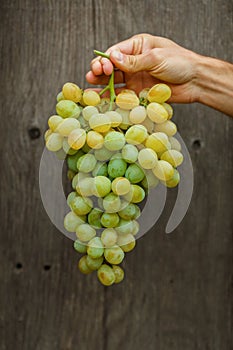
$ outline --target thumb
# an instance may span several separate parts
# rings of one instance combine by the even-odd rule
[[[146,53],[144,53],[137,55],[126,55],[119,51],[115,50],[110,53],[110,58],[112,62],[115,66],[116,67],[124,72],[129,73],[135,73],[141,71],[146,71],[151,69],[154,65],[153,59],[151,53],[151,51]]]

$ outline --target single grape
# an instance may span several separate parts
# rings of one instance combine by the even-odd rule
[[[64,219],[64,225],[65,229],[69,232],[75,232],[78,225],[85,223],[85,216],[84,218],[81,216],[76,215],[75,213],[71,211],[72,212],[67,213]]]
[[[48,137],[46,142],[46,146],[48,150],[54,152],[58,151],[62,148],[63,142],[63,137],[57,133],[51,133]]]
[[[178,171],[176,170],[178,169],[174,169],[174,173],[173,177],[165,182],[162,182],[167,186],[165,187],[171,188],[175,187],[179,184],[180,180],[180,176]]]
[[[85,90],[83,94],[83,100],[86,105],[95,106],[99,104],[100,102],[100,98],[99,94],[95,91],[91,90]]]
[[[77,163],[77,167],[79,171],[86,173],[93,171],[96,165],[97,161],[93,154],[85,154],[78,159]]]
[[[52,132],[56,132],[57,129],[59,125],[63,120],[63,118],[57,115],[55,115],[51,116],[48,120],[48,125],[50,129]]]
[[[57,114],[63,118],[67,118],[72,117],[78,118],[81,112],[79,107],[75,102],[68,100],[62,100],[58,102],[56,106],[56,110]]]
[[[107,163],[97,162],[96,166],[95,167],[92,172],[92,174],[94,177],[97,176],[108,176],[108,167]]]
[[[77,239],[74,243],[74,248],[78,253],[85,254],[87,251],[87,245],[82,242],[81,241]]]
[[[141,186],[133,184],[132,186],[131,184],[131,189],[129,193],[124,196],[125,200],[127,200],[129,202],[136,203],[140,203],[145,197],[145,192],[143,188]]]
[[[162,105],[166,110],[168,114],[168,120],[172,118],[173,114],[173,110],[170,104],[166,103],[162,103]]]
[[[139,105],[139,100],[136,94],[126,93],[121,93],[117,95],[116,99],[115,103],[116,101],[117,106],[121,108],[121,109],[130,110],[135,107]]]
[[[96,229],[100,228],[102,227],[101,222],[101,217],[103,213],[99,208],[93,208],[89,214],[88,215],[88,223],[93,227]]]
[[[80,258],[78,265],[78,267],[81,273],[86,274],[86,275],[91,273],[92,271],[87,265],[87,255],[84,255],[84,256]]]
[[[115,246],[109,248],[105,248],[104,252],[104,256],[106,260],[108,263],[117,265],[121,263],[123,260],[125,255],[124,252],[119,246],[115,245]]]
[[[78,120],[74,118],[66,118],[58,125],[57,130],[58,133],[63,136],[67,136],[75,129],[76,129],[80,128],[80,124]]]
[[[103,136],[99,133],[91,130],[87,134],[87,143],[90,148],[94,149],[98,149],[102,148],[103,144],[104,144],[104,140]]]
[[[72,210],[78,215],[84,215],[88,214],[91,210],[93,206],[93,204],[90,198],[85,198],[80,196],[77,196],[71,201],[70,205]]]
[[[133,125],[126,131],[125,138],[127,143],[131,144],[136,145],[140,144],[144,142],[148,136],[147,129],[142,125]]]
[[[162,154],[160,158],[165,161],[166,161],[172,165],[173,167],[177,167],[182,164],[183,160],[183,156],[182,153],[176,150],[168,150]]]
[[[115,228],[117,233],[119,234],[117,235],[125,235],[132,232],[134,228],[134,225],[133,220],[126,220],[121,218],[117,227]]]
[[[158,160],[158,159],[157,155],[155,151],[149,148],[144,148],[139,151],[138,160],[140,166],[144,169],[150,169],[154,168]]]
[[[85,223],[85,224],[78,225],[76,229],[76,235],[78,239],[82,242],[88,242],[97,235],[95,229],[88,224]]]
[[[107,228],[102,232],[101,236],[101,240],[104,246],[107,247],[111,247],[115,245],[117,241],[118,235],[117,237],[117,232],[112,228]]]
[[[117,107],[116,112],[120,114],[122,118],[122,121],[120,125],[118,126],[123,130],[127,130],[128,128],[131,124],[130,120],[129,119],[129,110],[125,110],[120,108],[118,108]]]
[[[81,129],[76,129],[72,131],[71,132],[68,137],[68,144],[69,144],[71,148],[76,150],[80,149],[84,146],[86,139],[86,134],[85,130],[80,128]]]
[[[136,241],[133,235],[129,233],[124,235],[119,235],[118,238],[117,243],[125,253],[128,252],[132,251],[135,247],[136,245]]]
[[[179,141],[174,137],[169,137],[169,141],[171,145],[171,149],[174,150],[181,151],[181,145]]]
[[[137,106],[132,109],[129,114],[129,120],[134,124],[140,124],[145,120],[147,115],[146,108],[143,106]]]
[[[117,284],[121,282],[124,278],[124,271],[121,267],[117,265],[113,265],[112,268],[115,275],[115,283]]]
[[[68,82],[64,84],[62,90],[63,96],[64,96],[66,100],[70,100],[74,102],[79,102],[81,99],[82,95],[82,91],[77,85],[73,83]]]
[[[173,177],[174,173],[174,169],[172,165],[166,161],[162,160],[159,160],[156,165],[154,169],[152,170],[155,176],[159,179],[165,181],[169,180]]]
[[[127,220],[135,219],[137,217],[138,213],[138,206],[132,203],[130,203],[126,206],[121,210],[120,210],[118,214],[122,219]],[[139,210],[140,212],[140,209]]]
[[[67,197],[67,205],[70,207],[72,201],[77,195],[78,194],[74,191],[72,191],[72,193],[71,191]]]
[[[103,227],[109,228],[113,228],[117,226],[119,222],[119,218],[118,214],[114,213],[103,213],[103,214],[101,218],[101,223]]]
[[[125,173],[127,168],[127,164],[125,160],[118,158],[114,159],[112,159],[109,161],[108,168],[108,174],[113,178],[121,177],[124,176]]]
[[[113,270],[109,265],[105,264],[104,264],[98,269],[97,276],[99,280],[104,286],[108,286],[112,285],[115,281],[116,278]]]
[[[52,132],[49,128],[48,130],[46,130],[44,134],[44,139],[46,143],[48,138],[52,133]]]
[[[133,184],[138,183],[142,181],[145,175],[143,169],[142,171],[141,167],[136,164],[130,164],[127,169],[125,173],[125,177]]]
[[[112,191],[118,196],[127,194],[130,190],[130,182],[127,178],[123,177],[116,177],[112,182]]]
[[[57,102],[58,102],[65,99],[64,95],[63,95],[62,91],[58,93],[56,98]]]
[[[93,259],[97,259],[101,257],[104,253],[104,247],[102,242],[100,238],[101,237],[94,237],[89,241],[87,249],[87,254]]]
[[[165,122],[168,118],[168,113],[164,107],[160,104],[156,102],[151,102],[147,107],[147,114],[150,119],[154,122],[159,124]]]
[[[157,132],[150,135],[149,136],[146,141],[145,144],[146,147],[149,148],[153,149],[156,153],[164,152],[171,148],[171,147],[170,143],[166,134],[161,132]]]
[[[85,154],[81,151],[83,150],[78,150],[78,152],[73,155],[68,155],[67,160],[67,164],[69,169],[74,171],[77,172],[77,162],[79,158],[83,155]]]
[[[137,161],[138,155],[138,150],[134,145],[126,144],[122,149],[122,158],[128,163],[135,163]]]
[[[154,102],[163,103],[171,97],[171,90],[169,86],[165,84],[160,83],[155,85],[150,89],[148,93],[147,98],[149,101],[150,102]]]
[[[99,161],[106,161],[110,159],[113,153],[105,148],[105,147],[102,148],[94,151],[95,158]]]
[[[105,196],[103,200],[103,204],[104,210],[108,213],[115,213],[119,211],[121,207],[121,201],[118,195],[117,195],[112,192]]]
[[[154,130],[156,132],[162,132],[166,134],[168,135],[166,136],[172,136],[176,134],[177,130],[176,124],[169,120],[168,120],[163,123],[159,124],[156,124]]]
[[[88,197],[93,195],[93,193],[94,179],[91,177],[87,177],[83,179],[80,178],[80,176],[78,176],[78,182],[77,180],[76,190],[78,194],[84,197]]]
[[[139,231],[139,227],[140,229],[139,224],[136,220],[133,220],[133,230],[131,232],[132,235],[135,236],[136,236]]]
[[[96,176],[94,179],[93,188],[93,192],[95,196],[100,197],[105,197],[111,190],[111,181],[105,176]]]
[[[106,114],[110,119],[111,121],[111,127],[115,127],[114,128],[120,125],[121,124],[123,119],[122,118],[121,114],[118,113],[118,112],[111,110],[113,111],[107,111]]]
[[[89,120],[89,124],[91,128],[92,129],[98,132],[105,132],[109,131],[109,130],[111,126],[111,121],[108,115],[104,114],[101,114],[100,113],[92,115],[90,119]]]
[[[104,258],[102,256],[98,258],[93,259],[93,258],[88,255],[87,258],[86,262],[88,267],[93,271],[98,270],[101,266],[103,264]]]
[[[98,114],[98,109],[96,107],[92,106],[87,106],[83,108],[82,113],[83,117],[86,121],[90,121],[88,120],[90,119],[92,115]]]
[[[104,144],[105,148],[111,151],[117,151],[122,149],[122,148],[125,144],[125,138],[123,133],[116,131],[111,131],[109,132],[108,132],[104,139]]]

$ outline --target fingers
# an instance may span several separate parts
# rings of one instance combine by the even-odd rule
[[[86,75],[86,79],[88,83],[95,85],[107,85],[109,81],[109,76],[107,76],[104,74],[100,75],[96,75],[92,72],[94,71],[89,71]],[[114,79],[114,83],[116,84],[120,84],[124,83],[124,73],[121,71],[115,71]]]

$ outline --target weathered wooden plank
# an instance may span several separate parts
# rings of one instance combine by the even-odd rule
[[[42,137],[30,139],[37,136],[36,127],[42,132],[46,129],[46,118],[54,112],[55,96],[64,82],[71,80],[86,88],[85,76],[94,48],[101,50],[136,33],[143,32],[166,36],[187,47],[203,54],[232,60],[233,44],[232,39],[233,25],[232,21],[233,7],[231,1],[210,0],[188,1],[178,4],[172,1],[135,1],[131,4],[124,1],[41,1],[20,0],[11,2],[2,1],[0,5],[0,25],[1,69],[0,92],[2,99],[0,107],[3,121],[0,132],[1,160],[1,236],[0,275],[1,280],[0,299],[1,349],[91,349],[158,349],[195,349],[228,350],[233,346],[231,333],[232,279],[232,185],[232,120],[218,112],[197,104],[191,105],[175,106],[175,119],[192,157],[195,177],[195,184],[192,203],[184,220],[174,233],[166,236],[164,229],[176,196],[176,190],[170,192],[165,210],[160,220],[150,232],[138,241],[137,249],[128,255],[125,262],[126,280],[120,285],[105,290],[92,276],[81,276],[76,270],[77,256],[72,249],[72,242],[61,235],[52,225],[43,209],[38,188],[38,168],[43,145]]]

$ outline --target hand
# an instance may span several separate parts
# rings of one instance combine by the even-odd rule
[[[188,103],[198,101],[199,97],[199,90],[196,84],[196,68],[198,64],[198,59],[199,55],[180,46],[168,39],[147,34],[139,34],[129,39],[119,43],[111,47],[106,51],[110,56],[111,61],[105,58],[96,57],[91,64],[92,70],[87,73],[86,78],[89,83],[100,85],[106,85],[113,69],[113,65],[118,69],[115,73],[115,84],[124,83],[126,88],[132,89],[139,93],[144,87],[150,87],[160,82],[168,83],[172,90],[172,96],[169,102]]]

